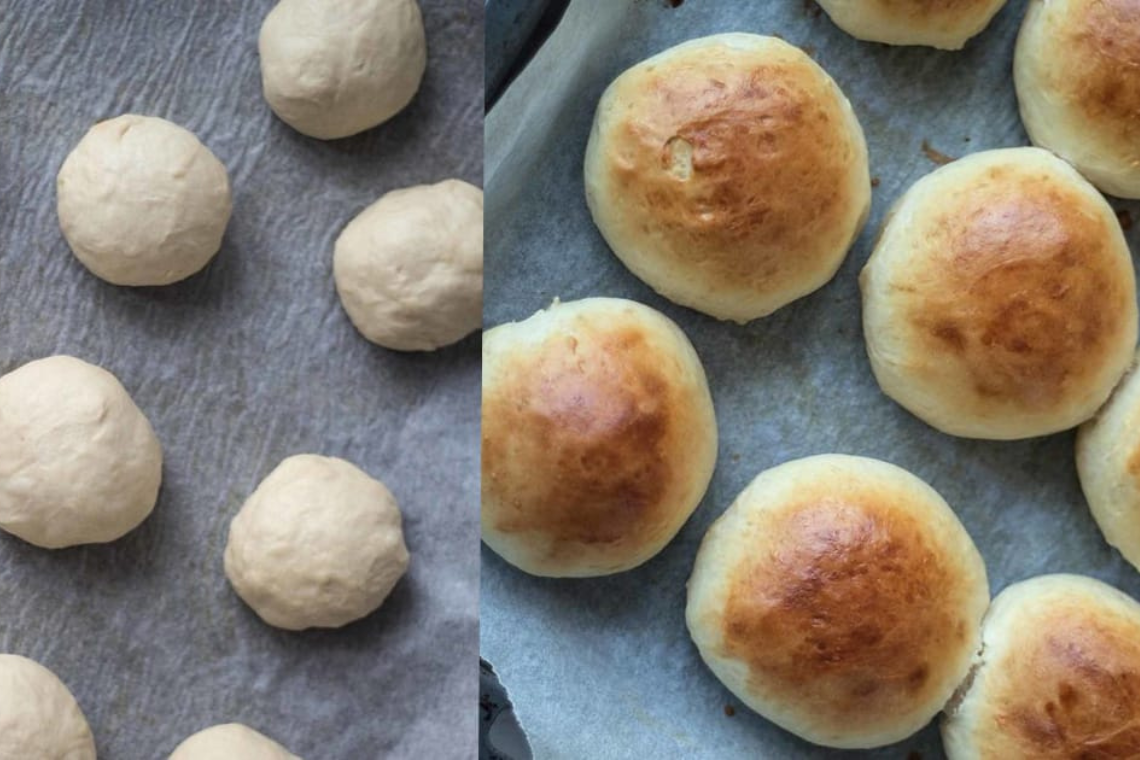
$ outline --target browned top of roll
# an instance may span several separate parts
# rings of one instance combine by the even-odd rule
[[[730,655],[747,663],[758,690],[793,704],[811,705],[817,717],[833,725],[853,725],[860,715],[879,716],[902,713],[946,687],[941,674],[946,652],[964,646],[974,634],[961,600],[966,594],[959,558],[932,544],[929,526],[916,517],[899,511],[893,504],[866,499],[821,500],[784,510],[764,527],[767,534],[778,537],[770,554],[738,569],[732,579],[725,609],[723,637]]]

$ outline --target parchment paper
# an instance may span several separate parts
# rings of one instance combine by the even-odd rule
[[[684,626],[685,585],[703,532],[759,471],[790,459],[828,451],[867,455],[899,464],[931,483],[954,507],[986,558],[993,592],[1017,580],[1045,572],[1086,572],[1140,596],[1140,576],[1104,543],[1089,515],[1075,475],[1072,432],[1013,444],[958,440],[932,430],[879,393],[862,342],[857,274],[865,262],[886,208],[912,183],[935,167],[922,150],[923,141],[951,157],[988,148],[1028,144],[1020,124],[1010,72],[1014,40],[1025,3],[1015,0],[961,53],[890,47],[856,41],[841,32],[812,3],[692,0],[673,10],[658,2],[575,0],[558,31],[492,112],[487,123],[488,262],[486,323],[492,325],[525,317],[552,301],[598,295],[629,297],[648,304],[674,318],[690,336],[707,369],[720,425],[721,456],[710,490],[696,513],[666,550],[636,571],[597,580],[540,580],[516,571],[483,547],[481,650],[500,674],[539,758],[820,758],[846,754],[813,747],[776,728],[741,706],[701,662]],[[611,253],[591,222],[583,197],[581,165],[594,108],[607,82],[633,63],[688,38],[730,30],[777,34],[809,50],[848,94],[868,136],[876,187],[872,219],[835,279],[822,290],[746,327],[722,323],[664,300],[630,274]],[[896,746],[848,757],[942,758],[935,726]],[[1136,216],[1139,207],[1112,199],[1113,205]],[[1127,233],[1135,251],[1138,230]]]
[[[153,423],[166,451],[165,480],[155,512],[140,528],[114,544],[51,552],[0,535],[0,650],[31,656],[56,672],[72,689],[89,719],[103,760],[164,759],[181,739],[216,722],[242,721],[276,738],[307,760],[475,757],[477,678],[477,458],[479,338],[430,354],[399,354],[371,345],[358,335],[339,306],[331,273],[332,242],[352,216],[389,189],[456,176],[481,183],[482,5],[478,0],[421,0],[428,34],[429,64],[422,90],[407,111],[364,136],[328,143],[305,138],[274,118],[261,97],[256,38],[270,1],[0,0],[0,371],[61,351],[96,362],[117,374]],[[309,451],[345,457],[386,482],[399,499],[412,558],[410,570],[379,613],[339,631],[288,633],[264,625],[233,593],[222,572],[222,554],[229,521],[260,479],[287,455]],[[193,130],[228,165],[235,207],[221,252],[208,269],[183,283],[155,290],[111,287],[88,273],[70,254],[56,223],[55,175],[68,152],[95,121],[129,111],[164,116]]]

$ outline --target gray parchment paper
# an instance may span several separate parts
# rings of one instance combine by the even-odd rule
[[[0,372],[51,353],[68,352],[107,367],[118,376],[153,423],[166,451],[165,479],[156,511],[140,528],[114,544],[49,552],[0,535],[0,650],[32,656],[53,670],[72,688],[93,726],[101,759],[162,759],[186,736],[216,722],[243,721],[277,738],[305,759],[467,758],[475,755],[477,675],[478,336],[435,354],[399,354],[373,346],[358,336],[339,306],[331,275],[332,242],[348,220],[388,189],[455,176],[481,183],[482,5],[478,0],[421,0],[428,34],[429,64],[423,88],[406,112],[363,136],[327,143],[303,137],[276,119],[261,98],[256,38],[271,1],[0,0]],[[229,521],[260,479],[286,455],[310,451],[346,457],[388,483],[402,505],[411,569],[379,613],[339,631],[287,633],[265,626],[232,592],[222,572],[222,553]],[[110,287],[86,272],[68,251],[56,222],[54,178],[67,153],[95,121],[129,111],[164,116],[192,130],[228,165],[235,207],[220,255],[204,272],[166,289]]]
[[[1074,471],[1071,433],[1011,444],[959,440],[937,433],[881,395],[872,376],[862,342],[857,279],[886,208],[913,182],[935,167],[922,151],[922,141],[953,157],[988,148],[1025,144],[1010,74],[1013,45],[1025,2],[1011,1],[987,31],[959,53],[889,47],[856,41],[842,33],[812,3],[690,0],[677,9],[647,1],[576,0],[555,35],[491,113],[487,124],[488,234],[487,325],[526,317],[552,300],[600,295],[630,297],[662,310],[687,330],[707,368],[720,426],[721,454],[711,488],[697,512],[666,551],[636,571],[598,580],[554,581],[529,578],[483,548],[481,650],[500,674],[539,758],[820,758],[842,755],[801,742],[744,709],[702,664],[684,626],[685,585],[700,540],[709,525],[759,471],[792,458],[829,451],[868,455],[899,464],[929,481],[955,508],[986,558],[993,592],[1033,574],[1064,571],[1091,574],[1138,596],[1140,576],[1105,545],[1087,511]],[[581,163],[594,108],[607,82],[631,64],[688,38],[729,30],[776,34],[809,50],[847,92],[868,135],[876,187],[872,219],[835,279],[820,291],[748,327],[722,323],[667,302],[625,270],[593,227],[582,196]],[[934,726],[895,747],[845,756],[900,759],[915,751],[925,760],[943,756]],[[1137,215],[1138,206],[1112,200],[1114,206]]]

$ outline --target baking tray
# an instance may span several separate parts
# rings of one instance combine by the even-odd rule
[[[477,721],[478,464],[479,336],[431,354],[400,354],[371,345],[358,335],[339,306],[331,274],[332,241],[352,217],[387,190],[456,176],[481,185],[483,6],[479,0],[422,0],[430,58],[422,89],[405,113],[364,135],[331,143],[305,138],[272,116],[261,95],[256,39],[272,1],[8,0],[0,13],[0,372],[52,353],[71,353],[114,371],[153,423],[167,456],[158,507],[142,526],[116,543],[50,552],[0,535],[0,650],[31,656],[56,672],[75,693],[91,724],[101,757],[122,760],[165,758],[183,738],[215,722],[242,721],[272,736],[306,759],[474,758]],[[229,521],[259,481],[286,455],[309,451],[346,457],[386,482],[400,501],[411,558],[410,570],[378,613],[341,630],[288,633],[264,625],[233,593],[223,574],[222,553]],[[203,273],[166,288],[119,289],[93,277],[72,257],[57,227],[54,185],[60,163],[93,122],[125,112],[159,115],[192,129],[229,168],[235,206],[220,254]]]
[[[675,319],[690,336],[708,372],[721,432],[720,458],[708,495],[674,541],[658,557],[629,573],[593,580],[542,580],[514,570],[484,546],[482,557],[481,651],[503,680],[538,758],[905,758],[942,758],[936,725],[897,745],[873,751],[841,753],[804,743],[742,707],[702,663],[684,625],[685,586],[700,540],[711,523],[758,472],[790,459],[829,451],[873,456],[905,467],[932,484],[956,510],[986,559],[992,592],[1029,576],[1049,572],[1086,573],[1140,596],[1140,576],[1103,542],[1081,496],[1075,472],[1072,432],[1012,443],[961,440],[936,432],[880,394],[862,344],[857,274],[867,259],[885,211],[914,181],[934,169],[941,153],[954,158],[977,150],[1028,144],[1019,120],[1011,75],[1013,45],[1026,2],[1014,0],[961,53],[860,43],[839,31],[813,2],[743,3],[725,0],[614,3],[609,0],[573,0],[560,27],[489,114],[487,126],[487,234],[486,325],[521,319],[559,299],[618,295],[646,303]],[[868,136],[875,190],[871,220],[831,284],[769,317],[744,326],[722,323],[664,300],[630,274],[612,254],[592,224],[583,196],[582,160],[595,106],[608,82],[633,63],[691,37],[740,31],[778,35],[808,51],[846,90]],[[1110,199],[1114,208],[1135,217],[1139,205]],[[1139,241],[1135,227],[1126,233],[1134,252]]]

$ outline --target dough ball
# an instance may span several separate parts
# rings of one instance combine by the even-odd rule
[[[215,726],[201,731],[186,739],[174,751],[168,760],[301,760],[275,741],[248,727],[237,723],[231,723]]]
[[[164,285],[182,280],[204,268],[218,251],[232,210],[230,185],[225,167],[191,132],[161,118],[129,114],[95,124],[66,159],[57,178],[58,212],[61,229],[76,257],[95,275],[115,285],[139,286]]]
[[[96,748],[88,723],[73,695],[58,677],[40,664],[19,655],[0,654],[0,758],[38,760],[96,760]]]
[[[1140,6],[1135,0],[1030,0],[1017,44],[1014,62],[1014,78],[1023,123],[1033,143],[1059,154],[1104,192],[1126,198],[1140,198]]]
[[[837,26],[858,39],[895,45],[920,45],[949,50],[961,49],[969,39],[980,33],[1005,4],[1007,0],[816,0]]]
[[[985,620],[982,651],[971,677],[947,710],[941,729],[948,760],[1056,760],[1136,758],[1140,747],[1140,605],[1125,594],[1095,579],[1072,575],[1046,575],[1011,585],[995,598]]]
[[[455,342],[481,327],[483,271],[483,190],[456,179],[390,192],[359,214],[343,231],[335,244],[334,275],[341,302],[356,328],[372,342],[399,351],[429,351]]]
[[[1132,259],[1114,212],[1100,194],[1063,161],[1036,147],[980,152],[936,170],[913,185],[893,208],[861,277],[864,332],[872,368],[883,392],[930,425],[952,435],[990,439],[1015,439],[1039,436],[1070,428],[1091,417],[1106,399],[1130,363],[1137,339],[1137,307]]]
[[[384,485],[343,459],[301,454],[285,459],[255,490],[232,521],[224,557],[225,570],[236,592],[264,621],[279,628],[298,630],[314,627],[340,627],[376,611],[405,572],[410,558],[403,539],[401,515],[393,496]]]
[[[598,106],[585,158],[586,197],[596,225],[618,258],[637,276],[667,298],[721,319],[743,323],[764,316],[830,281],[867,219],[871,196],[867,149],[863,133],[849,102],[829,75],[802,51],[778,39],[748,34],[724,34],[685,42],[628,69],[607,88]]]
[[[48,549],[115,540],[138,526],[154,509],[162,477],[162,449],[150,423],[112,373],[70,356],[56,356],[29,363],[0,378],[0,528],[31,543]]]
[[[259,45],[263,91],[270,107],[280,118],[302,134],[325,140],[350,136],[384,123],[406,107],[418,90],[426,65],[426,41],[420,10],[416,0],[281,0],[266,17],[260,30]]]
[[[1140,570],[1140,375],[1134,362],[1132,371],[1118,386],[1109,401],[1092,420],[1087,422],[1079,429],[1076,441],[1076,461],[1081,484],[1092,514],[1109,544],[1117,548],[1128,562]]]
[[[657,554],[676,534],[703,498],[713,472],[717,451],[717,425],[704,370],[690,342],[673,322],[646,306],[620,299],[593,298],[554,305],[522,322],[501,325],[485,333],[483,344],[482,437],[482,540],[508,562],[534,575],[582,577],[614,573],[634,568]]]
[[[965,676],[980,641],[980,625],[989,601],[985,566],[969,535],[942,498],[920,479],[893,465],[860,457],[825,455],[790,462],[761,473],[709,530],[700,547],[688,586],[687,625],[704,661],[731,692],[765,718],[811,742],[835,748],[871,748],[902,740],[922,728],[944,705]]]

